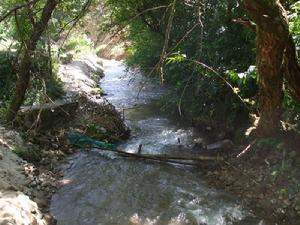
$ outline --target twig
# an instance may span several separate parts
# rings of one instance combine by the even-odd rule
[[[127,20],[125,25],[121,27],[115,32],[111,35],[111,40],[117,35],[125,28],[134,20],[138,17],[148,12],[156,10],[165,8],[169,8],[172,4],[168,4],[170,5],[159,6],[147,9],[139,13],[132,17]]]
[[[160,60],[158,64],[160,69],[161,83],[164,83],[164,77],[163,64],[167,56],[167,50],[169,46],[169,42],[172,28],[174,17],[175,12],[176,0],[174,0],[172,4],[172,9],[171,7],[170,15],[168,21],[167,27],[165,32],[165,36],[164,45],[161,54]]]
[[[18,21],[17,11],[14,11],[14,15],[17,31],[17,32],[19,35],[21,40],[20,51],[20,53],[22,48],[24,45],[26,50],[27,48],[26,41],[24,40],[24,36],[20,28],[19,19]]]
[[[59,106],[57,107],[59,108],[68,116],[70,116],[70,112],[69,114],[65,109],[64,111],[63,107]],[[51,103],[55,104],[55,103],[49,96],[49,94],[48,96],[46,92],[45,95],[45,96]]]
[[[146,76],[147,79],[144,80],[141,85],[137,94],[136,98],[139,98],[139,96],[142,90],[149,81],[149,78],[159,66],[160,61],[156,63],[156,64]]]
[[[256,139],[250,143],[242,152],[237,155],[237,158],[239,158],[249,151],[252,147],[253,146],[253,144],[254,146],[257,141],[257,139]]]
[[[203,67],[212,72],[216,75],[232,90],[233,94],[234,94],[238,97],[242,104],[243,103],[248,109],[248,106],[240,95],[236,92],[234,87],[218,72],[211,67],[199,61],[195,60],[191,60],[187,59],[186,61],[190,61],[195,63]]]
[[[201,26],[201,25],[200,23],[196,23],[192,28],[185,33],[185,34],[177,43],[171,50],[169,54],[166,55],[169,55],[171,53],[184,41],[194,30],[196,28],[199,26]]]

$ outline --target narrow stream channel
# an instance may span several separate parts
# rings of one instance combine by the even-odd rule
[[[198,168],[122,159],[111,154],[94,150],[89,152],[83,151],[74,155],[64,167],[65,176],[64,180],[69,182],[54,195],[52,200],[51,211],[58,221],[58,225],[182,225],[186,224],[193,225],[264,225],[264,222],[232,196],[207,187]],[[121,144],[120,148],[127,151],[133,152],[137,151],[139,145],[143,144],[143,151],[149,153],[160,153],[174,151],[188,151],[194,140],[199,134],[195,133],[193,129],[160,114],[152,102],[164,93],[163,88],[150,82],[143,87],[137,99],[140,88],[139,83],[145,80],[141,74],[137,74],[134,79],[127,73],[123,64],[116,61],[105,61],[105,77],[101,82],[101,86],[107,94],[107,99],[118,108],[124,108],[126,121],[132,130],[132,137],[125,143]],[[180,144],[177,142],[180,137]]]

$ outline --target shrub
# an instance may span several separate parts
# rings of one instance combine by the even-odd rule
[[[12,65],[12,58],[13,58],[8,52],[4,51],[0,51],[0,99],[0,103],[3,108],[5,104],[10,98],[14,90],[14,84],[16,80],[16,75],[13,70]]]
[[[32,163],[37,162],[39,162],[41,159],[42,155],[41,151],[33,146],[29,146],[32,148],[23,147],[19,146],[18,147],[14,147],[16,148],[12,151],[21,158],[27,161]]]

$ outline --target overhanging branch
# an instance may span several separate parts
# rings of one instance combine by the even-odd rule
[[[16,6],[10,10],[5,14],[2,16],[0,16],[0,23],[5,20],[9,17],[13,15],[17,10],[18,12],[18,10],[31,5],[36,3],[37,2],[41,0],[33,0],[31,1],[30,1],[26,3],[19,5]]]

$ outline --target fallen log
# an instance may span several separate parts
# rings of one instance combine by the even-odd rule
[[[157,161],[169,163],[174,163],[178,164],[195,166],[200,165],[199,162],[208,161],[218,161],[216,162],[224,161],[224,158],[219,156],[209,156],[205,155],[199,156],[174,156],[163,154],[153,155],[155,154],[145,154],[131,153],[118,150],[104,149],[97,147],[95,147],[92,146],[87,148],[98,149],[104,151],[108,151],[116,153],[121,156],[127,158],[131,158],[147,160]]]
[[[140,156],[146,158],[152,158],[164,160],[174,160],[191,161],[223,161],[224,159],[223,157],[217,156],[203,156],[205,155],[197,156],[173,156],[165,154],[154,155],[152,154],[141,154],[129,153],[131,157],[132,156],[138,157]],[[121,154],[125,154],[123,153],[118,153]],[[127,151],[126,154],[128,154]]]

